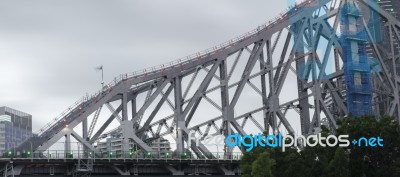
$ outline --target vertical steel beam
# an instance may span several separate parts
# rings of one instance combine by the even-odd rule
[[[64,146],[65,146],[64,151],[65,149],[64,154],[66,155],[71,153],[71,135],[72,134],[68,133],[65,135],[65,139]]]
[[[127,97],[127,93],[125,92],[126,93],[122,93],[122,100],[121,98],[122,106],[122,121],[128,120],[128,115],[127,110],[128,112],[127,108],[128,110],[127,105],[128,102]]]
[[[176,143],[177,143],[176,146],[177,153],[180,154],[184,152],[184,144],[183,133],[184,133],[182,129],[185,127],[185,122],[184,118],[182,114],[182,105],[183,107],[182,100],[182,90],[181,79],[179,76],[174,79],[174,90],[175,106],[175,110],[174,115],[175,113],[176,131],[176,138],[177,136]]]
[[[88,136],[88,121],[86,117],[82,122],[82,135],[85,140],[87,140]]]
[[[395,97],[399,98],[399,92],[397,79],[398,77],[397,73],[397,69],[398,65],[396,65],[396,61],[394,44],[394,40],[393,38],[395,37],[394,34],[393,30],[392,25],[390,25],[388,26],[389,30],[389,34],[390,40],[389,39],[390,45],[390,55],[392,62],[392,74],[394,82],[394,89],[393,87]],[[397,102],[395,111],[393,112],[396,112],[391,115],[399,115],[400,113],[400,100],[398,99],[395,101]]]
[[[83,141],[87,142],[88,140],[88,121],[86,117],[82,122],[82,133]],[[86,151],[87,150],[86,146],[83,146],[83,151]]]
[[[131,115],[132,119],[136,116],[137,110],[137,106],[136,99],[137,95],[135,93],[133,97],[131,100],[131,111],[132,117]]]
[[[128,103],[127,94],[125,91],[123,94],[122,92],[121,106],[122,104],[122,117],[121,122],[129,121],[128,119],[128,115],[127,108],[128,110],[127,103]],[[124,155],[128,154],[129,148],[129,137],[123,136],[122,143],[122,154]],[[133,130],[133,126],[131,127],[124,127],[126,128],[130,128],[132,132]],[[124,131],[126,131],[125,129]]]
[[[226,59],[225,59],[223,60],[222,60],[219,67],[220,75],[220,82],[221,88],[220,86],[221,92],[221,99],[222,115],[223,119],[222,130],[224,132],[220,132],[226,137],[231,134],[231,126],[230,121],[228,117],[229,105],[229,97],[228,78],[227,67],[226,63]],[[224,150],[225,153],[227,154],[231,154],[232,150],[232,148],[228,146],[225,145]]]
[[[271,47],[271,42],[270,40],[266,41],[267,60],[266,65],[268,69],[267,74],[268,72],[269,90],[269,94],[268,98],[270,99],[274,93],[275,91],[274,73],[273,66],[273,60],[272,55],[273,57],[273,51]],[[268,113],[267,111],[266,120],[264,120],[264,123],[266,127],[266,132],[267,130],[269,134],[269,126],[271,126],[272,132],[273,133],[275,133],[277,130],[277,115],[275,111],[271,111],[272,104],[270,104],[271,101],[267,99],[268,103],[267,108],[269,109]],[[280,36],[279,34],[278,37]]]
[[[267,97],[266,80],[266,72],[265,72],[267,68],[264,58],[264,53],[263,51],[260,55],[259,62],[260,60],[260,71],[262,71],[262,73],[260,77],[261,81],[261,95],[262,103],[264,107],[267,107],[268,103]],[[263,131],[266,131],[268,135],[269,128],[269,125],[267,121],[267,110],[265,109],[263,109],[263,118],[264,124]],[[269,40],[265,42],[268,43],[269,43]],[[269,44],[267,44],[267,49]]]
[[[306,75],[301,72],[304,72],[305,64],[304,47],[304,43],[302,38],[298,37],[303,35],[302,27],[304,23],[301,21],[298,22],[292,25],[292,30],[294,34],[294,39],[296,40],[300,40],[298,46],[294,49],[295,51],[295,58],[299,58],[296,60],[296,64],[297,78],[297,85],[298,97],[300,98],[307,97],[308,93],[307,92],[307,88],[304,88],[304,83],[305,83],[307,79],[302,77]],[[302,134],[305,135],[309,133],[310,122],[310,118],[309,107],[308,99],[300,99],[299,102],[300,115],[301,131]]]

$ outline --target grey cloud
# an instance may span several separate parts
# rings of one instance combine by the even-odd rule
[[[0,68],[1,80],[0,85],[0,105],[6,105],[32,114],[39,120],[34,122],[34,128],[38,128],[65,109],[77,99],[87,93],[95,92],[100,86],[100,74],[95,72],[94,67],[103,64],[105,69],[105,82],[110,81],[119,74],[129,72],[164,63],[213,46],[250,30],[276,16],[286,5],[286,1],[266,0],[251,1],[237,0],[157,0],[89,1],[62,1],[40,0],[36,1],[22,0],[0,1]],[[17,73],[12,75],[6,73]]]

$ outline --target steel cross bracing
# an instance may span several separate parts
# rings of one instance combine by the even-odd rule
[[[295,5],[275,19],[240,37],[205,52],[198,53],[172,65],[163,65],[157,68],[147,69],[140,73],[122,75],[93,96],[84,98],[42,129],[37,136],[33,137],[18,147],[16,151],[29,150],[40,152],[47,150],[62,138],[70,142],[71,136],[81,143],[85,148],[99,155],[94,143],[112,134],[120,134],[124,143],[123,152],[131,151],[128,145],[130,140],[141,149],[148,152],[153,152],[146,140],[172,135],[177,154],[188,150],[194,152],[197,156],[204,155],[208,158],[213,158],[208,146],[202,145],[187,147],[188,135],[192,130],[203,137],[207,135],[228,135],[234,133],[244,134],[267,131],[271,133],[280,132],[296,133],[298,129],[305,135],[318,132],[324,121],[333,132],[337,127],[336,121],[347,115],[346,98],[346,86],[343,80],[343,59],[339,36],[339,10],[345,0],[311,0]],[[397,72],[399,64],[400,23],[386,11],[366,0],[358,0],[356,4],[363,10],[363,23],[366,28],[372,55],[381,69],[372,75],[373,85],[373,109],[376,114],[386,114],[400,118],[399,89],[400,79]],[[374,37],[368,26],[367,14],[371,12],[379,14],[383,33],[388,34],[384,40],[390,42],[390,48],[383,47],[382,42],[372,42]],[[111,111],[111,115],[104,113],[101,109],[104,105]],[[109,127],[113,120],[117,120],[118,127]],[[226,147],[223,151],[229,154],[234,149]],[[78,125],[82,126],[82,133],[76,130]],[[72,148],[66,145],[64,150],[68,151]],[[106,116],[102,123],[95,123]],[[208,105],[207,109],[201,109],[202,105]],[[88,130],[88,120],[91,124]]]

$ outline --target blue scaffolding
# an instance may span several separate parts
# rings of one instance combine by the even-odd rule
[[[347,90],[346,93],[347,108],[350,115],[357,117],[370,114],[372,107],[372,90],[371,69],[368,60],[368,55],[366,49],[368,39],[366,31],[362,22],[360,10],[352,3],[350,2],[343,5],[340,18],[341,22],[341,44],[343,53],[344,67],[344,76]]]

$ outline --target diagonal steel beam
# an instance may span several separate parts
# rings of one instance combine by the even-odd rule
[[[125,121],[123,121],[122,125],[121,123],[122,131],[122,132],[124,139],[132,139],[132,141],[142,149],[147,152],[149,152],[154,153],[152,148],[150,146],[137,136],[135,135],[134,131],[132,131],[134,123],[134,122],[127,120]],[[153,130],[151,129],[147,129],[151,131]]]
[[[230,69],[227,79],[229,81],[234,71],[241,56],[243,52],[243,48],[240,50],[239,51],[235,60],[234,61],[234,62],[231,68]]]
[[[89,150],[95,153],[95,154],[100,156],[101,155],[96,148],[91,145],[93,144],[91,144],[85,140],[83,139],[85,138],[83,138],[72,129],[71,128],[70,132],[73,137],[85,146],[85,147],[91,149]]]
[[[203,95],[203,98],[217,109],[220,111],[222,111],[221,105],[220,107],[216,102],[215,102],[211,99],[205,95]]]
[[[303,35],[297,35],[293,46],[289,56],[288,62],[284,65],[284,69],[281,74],[279,67],[279,72],[276,72],[275,75],[274,80],[275,86],[275,90],[274,94],[279,96],[282,89],[283,84],[285,80],[289,69],[291,64],[294,59],[295,50],[299,48],[297,47],[301,44],[299,43],[303,43],[303,39],[302,41]],[[304,22],[303,25],[299,30],[297,34],[301,34],[306,28],[306,24]],[[282,57],[280,61],[280,64],[284,62],[283,61],[285,57],[285,55],[282,55]],[[285,49],[284,49],[287,53],[287,47],[289,47],[285,45]],[[289,33],[290,35],[291,37],[291,33]]]
[[[138,121],[141,116],[143,116],[143,115],[146,110],[157,97],[165,87],[169,82],[170,84],[170,79],[167,79],[163,81],[163,82],[149,98],[140,109],[136,114],[132,121],[136,123],[140,123]]]
[[[291,126],[289,122],[280,110],[278,112],[277,110],[277,115],[285,127],[289,132],[294,134],[295,132],[293,128]]]
[[[120,115],[115,113],[115,109],[113,107],[110,103],[106,103],[107,108],[111,111],[112,114],[116,114],[114,115],[117,120],[121,123],[122,119]]]
[[[202,66],[202,69],[206,71],[207,73],[211,71],[207,68]],[[220,77],[216,75],[216,73],[212,76],[218,80],[220,80]]]
[[[250,56],[249,60],[246,65],[242,75],[241,80],[238,86],[237,87],[235,92],[229,105],[233,108],[236,104],[238,100],[240,95],[242,92],[245,85],[248,80],[252,70],[262,51],[265,44],[265,41],[260,41],[256,43],[255,42],[252,53]]]
[[[279,31],[274,43],[272,46],[271,52],[274,53],[275,50],[278,42],[283,31],[283,29]]]
[[[199,70],[200,69],[196,69],[196,70],[193,75],[190,81],[189,82],[189,83],[182,97],[184,98],[182,99],[185,99],[187,95],[193,84],[193,83],[195,80],[198,74]]]
[[[256,121],[252,115],[249,115],[250,120],[254,123],[257,128],[262,132],[264,131],[264,129],[261,125],[261,124]]]
[[[120,114],[119,113],[122,109],[122,104],[115,110],[114,114],[112,114],[100,128],[93,136],[90,140],[90,144],[93,144],[96,139],[102,134],[107,127],[114,119],[116,114]]]
[[[274,82],[277,83],[280,75],[281,73],[282,64],[284,63],[285,57],[287,53],[289,45],[291,40],[292,34],[289,32],[287,35],[286,40],[284,44],[282,52],[280,58],[278,65],[279,66],[275,72]]]
[[[218,60],[212,67],[210,71],[206,76],[202,82],[199,87],[196,91],[194,95],[185,108],[182,114],[183,117],[187,117],[186,116],[189,112],[190,109],[194,109],[191,107],[197,102],[199,102],[202,97],[202,95],[209,85],[214,74],[218,68],[221,61],[222,60]],[[186,120],[185,124],[188,124],[190,121],[190,119],[186,119],[185,122]]]
[[[172,103],[168,97],[166,99],[167,103],[172,110],[174,110],[174,107]],[[163,96],[166,94],[162,91],[161,90],[161,95]],[[167,93],[167,95],[168,95],[168,94]]]
[[[164,103],[170,94],[173,89],[173,85],[170,85],[166,92],[156,106],[152,112],[149,117],[146,121],[142,127],[139,131],[140,132],[149,128],[149,125],[156,115],[161,107]],[[139,136],[140,138],[140,135]]]
[[[249,80],[247,82],[251,88],[255,91],[261,96],[263,96],[263,95],[260,89],[256,88],[258,87],[256,86]]]
[[[89,128],[88,135],[88,137],[91,137],[92,134],[96,124],[102,108],[102,106],[100,106],[100,108],[96,111],[94,117],[93,115],[93,119]]]

